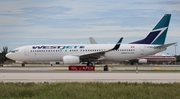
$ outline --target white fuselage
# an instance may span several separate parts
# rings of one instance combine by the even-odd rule
[[[20,47],[15,49],[14,52],[11,52],[6,55],[9,58],[16,61],[27,62],[63,62],[63,57],[69,55],[74,55],[79,56],[92,53],[104,51],[111,49],[116,44],[46,44],[44,45],[32,45]],[[106,61],[121,61],[134,59],[139,58],[145,56],[154,54],[158,52],[164,51],[167,48],[160,48],[162,49],[153,48],[158,45],[137,44],[121,44],[119,49],[105,53],[106,54],[101,57],[103,58],[99,58],[99,60]]]

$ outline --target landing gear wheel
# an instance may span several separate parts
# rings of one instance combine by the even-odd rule
[[[129,63],[132,65],[134,65],[134,62]]]
[[[25,67],[25,63],[22,63],[21,66],[24,67]]]
[[[87,66],[93,66],[93,63],[91,62],[89,62],[88,61]]]

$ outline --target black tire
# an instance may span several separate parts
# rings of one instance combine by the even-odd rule
[[[25,64],[23,63],[20,65],[23,67],[25,67]]]
[[[88,61],[87,66],[93,66],[93,63],[91,62],[89,62]]]
[[[94,63],[90,62],[90,66],[93,66],[93,64]]]
[[[132,65],[134,65],[134,62],[129,63]]]

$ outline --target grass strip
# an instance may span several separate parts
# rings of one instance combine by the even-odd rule
[[[5,83],[1,82],[0,85],[0,99],[7,99],[11,98],[16,99],[20,99],[24,98],[25,99],[58,99],[180,99],[180,83],[167,83],[163,84],[151,83],[129,83],[125,82],[125,83],[120,82],[114,83],[103,83],[99,82],[93,83],[95,82],[83,83],[74,82],[54,83]]]

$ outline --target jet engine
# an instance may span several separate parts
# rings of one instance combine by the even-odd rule
[[[147,63],[147,59],[140,59],[139,58],[138,63],[143,64]]]
[[[77,56],[64,56],[63,59],[64,64],[76,64],[80,63],[80,58]]]

